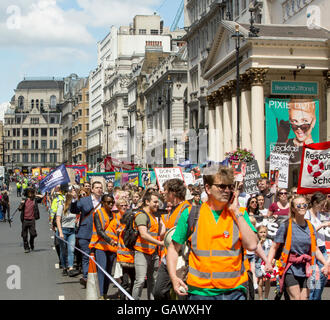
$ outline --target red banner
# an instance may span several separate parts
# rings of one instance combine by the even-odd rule
[[[130,171],[135,169],[135,164],[126,161],[122,161],[109,156],[104,159],[105,171],[106,172],[115,172],[126,171]]]

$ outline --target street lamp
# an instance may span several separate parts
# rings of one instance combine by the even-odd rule
[[[239,57],[240,43],[240,39],[244,37],[243,36],[239,31],[239,26],[240,25],[236,24],[235,29],[235,34],[231,36],[233,37],[231,38],[235,38],[236,42],[236,90],[237,110],[237,148],[241,147],[240,146],[240,133],[239,135],[240,127],[239,128],[240,121],[240,82],[239,63]]]
[[[106,156],[108,156],[108,128],[110,125],[110,123],[108,121],[104,120],[104,125],[106,128]]]
[[[169,74],[167,80],[165,80],[165,84],[167,85],[167,104],[168,112],[167,127],[168,131],[167,136],[167,156],[168,160],[169,163],[170,156],[170,147],[171,149],[170,140],[170,131],[171,125],[170,127],[171,113],[171,92],[172,82],[171,77]],[[168,163],[168,167],[169,166],[171,165]]]

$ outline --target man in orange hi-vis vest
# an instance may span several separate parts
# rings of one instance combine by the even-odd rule
[[[214,166],[205,169],[203,173],[203,179],[205,190],[209,199],[199,207],[196,215],[192,215],[193,209],[184,211],[181,215],[167,252],[167,266],[174,290],[180,296],[188,295],[188,300],[245,300],[248,275],[244,265],[244,248],[251,251],[256,250],[258,242],[257,237],[250,227],[243,214],[239,211],[238,192],[234,186],[234,177],[232,168]],[[180,250],[189,237],[190,242],[189,263],[189,269],[186,283],[176,275],[176,267]],[[192,232],[188,232],[188,219],[189,215],[197,217]]]
[[[143,197],[142,209],[139,209],[135,216],[134,222],[139,232],[139,234],[134,247],[135,251],[134,261],[136,276],[133,287],[132,296],[135,300],[139,300],[141,296],[146,276],[147,276],[147,295],[149,300],[154,300],[153,291],[159,265],[158,246],[162,247],[165,243],[159,239],[162,239],[165,233],[165,227],[161,218],[156,216],[159,206],[159,194],[153,191],[146,191]]]
[[[179,219],[181,215],[184,210],[191,207],[191,203],[185,199],[187,190],[183,180],[179,179],[170,179],[163,184],[164,192],[166,203],[171,203],[172,205],[171,211],[165,216],[165,226],[167,231],[176,226]],[[167,250],[164,246],[164,251],[162,257],[160,266],[158,270],[157,278],[155,286],[154,294],[155,300],[170,300],[171,298],[170,292],[172,287],[172,284],[167,270],[166,263],[166,258]]]

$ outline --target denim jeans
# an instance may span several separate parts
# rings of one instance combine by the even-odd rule
[[[309,300],[321,300],[321,295],[322,297],[323,290],[327,282],[327,277],[322,274],[321,269],[323,265],[320,261],[316,260],[316,263],[319,269],[319,280],[316,279],[316,273],[314,269],[311,277],[308,283],[309,283],[310,291]],[[326,261],[327,259],[327,250],[325,246],[321,246],[323,247],[319,247],[319,248],[323,255]]]
[[[226,292],[228,293],[221,294],[214,296],[203,296],[199,295],[189,294],[188,299],[189,300],[246,300],[246,296],[244,292],[240,290],[235,290],[231,291]]]
[[[75,234],[74,228],[62,228],[62,232],[64,236],[64,240],[68,242],[70,244],[67,244],[63,241],[61,239],[59,240],[60,246],[60,258],[61,264],[63,268],[71,268],[73,267],[74,257]],[[66,258],[67,255],[67,260]]]
[[[84,254],[82,256],[82,265],[83,277],[86,281],[87,280],[89,264],[89,257]],[[89,247],[90,239],[84,239],[80,238],[79,240],[78,238],[80,248],[83,252],[89,255],[90,255],[90,249]]]
[[[148,300],[154,300],[153,292],[158,270],[159,262],[159,257],[156,251],[152,256],[138,251],[135,251],[135,259],[134,261],[136,277],[133,288],[132,296],[135,300],[139,300],[141,298],[142,290],[144,286],[145,280],[146,275],[147,277],[147,292]]]
[[[111,275],[111,273],[112,267],[116,257],[116,253],[109,251],[105,251],[97,249],[95,251],[95,257],[96,261],[107,273]],[[99,284],[100,294],[100,296],[107,294],[110,283],[110,279],[97,267],[97,272]]]

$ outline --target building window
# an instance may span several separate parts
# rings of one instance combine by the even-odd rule
[[[26,148],[24,149],[28,148],[28,140],[23,140],[23,148]]]
[[[40,154],[41,156],[41,162],[45,164],[47,161],[47,154],[45,153]]]
[[[53,140],[50,140],[50,149],[53,149]]]
[[[43,137],[47,137],[47,128],[41,128],[41,136]]]
[[[18,108],[20,109],[24,109],[24,97],[22,96],[21,95],[18,99]]]
[[[54,135],[56,138],[57,134],[57,128],[54,128]]]
[[[20,160],[20,154],[16,154],[16,162],[19,162]]]
[[[158,35],[159,33],[159,31],[154,29],[151,29],[151,34],[154,35]]]
[[[37,98],[36,103],[36,108],[39,109],[39,100]]]
[[[35,130],[35,136],[38,137],[38,136],[39,131],[37,127]]]
[[[29,135],[29,129],[25,128],[23,130],[23,137],[28,137]]]
[[[41,140],[41,148],[43,149],[47,149],[47,140]]]
[[[57,149],[57,140],[54,140],[54,149]]]
[[[44,104],[44,100],[42,98],[40,101],[40,108],[43,108]]]
[[[145,35],[146,33],[146,29],[139,29],[139,34],[141,35]]]
[[[35,162],[38,162],[38,154],[36,154],[34,155],[35,159]]]
[[[53,134],[53,128],[50,128],[50,135],[52,138]]]
[[[56,96],[54,95],[53,94],[50,98],[50,107],[53,109],[57,108],[56,107],[56,102],[57,104],[56,100]]]
[[[31,109],[35,108],[34,107],[34,100],[32,98],[31,103]]]
[[[39,142],[37,139],[35,142],[35,149],[38,149],[39,147]]]
[[[39,124],[39,118],[31,118],[30,121],[31,124]]]
[[[28,160],[29,156],[28,158],[29,154],[23,153],[22,156],[22,162],[24,163],[28,163],[29,161]]]
[[[54,124],[56,119],[55,117],[50,117],[50,124]]]
[[[35,149],[35,141],[33,140],[31,140],[31,149]]]

